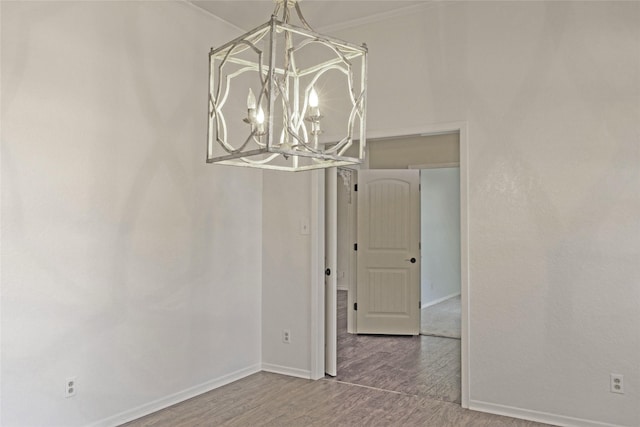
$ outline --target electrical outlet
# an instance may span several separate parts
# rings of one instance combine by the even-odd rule
[[[283,329],[282,334],[282,339],[283,343],[289,344],[291,341],[291,337],[290,330],[286,329]]]
[[[624,394],[624,388],[623,375],[621,374],[617,374],[611,373],[610,376],[610,391],[613,393]]]
[[[65,380],[65,398],[67,398],[75,396],[77,388],[77,384],[76,377],[70,377]]]

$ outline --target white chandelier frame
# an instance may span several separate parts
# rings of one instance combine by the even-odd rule
[[[209,100],[207,162],[245,167],[291,171],[298,171],[358,164],[364,161],[366,141],[367,48],[317,33],[308,26],[296,0],[276,0],[277,5],[270,21],[209,52]],[[346,126],[345,133],[330,141],[321,141],[321,118],[315,86],[320,78],[329,71],[337,71],[346,77],[350,107],[347,117],[331,118]],[[229,106],[231,87],[235,80],[248,73],[250,81],[247,117],[233,117],[235,127],[241,121],[249,125],[246,136],[237,141],[230,141],[225,107]],[[313,44],[318,44],[327,47],[332,58],[302,69],[297,68],[296,56],[303,49]],[[284,57],[281,64],[277,64],[278,39],[284,39]],[[289,24],[291,8],[296,10],[303,27]],[[278,20],[277,13],[283,8],[283,20]],[[281,123],[276,123],[276,116],[281,117]],[[267,48],[261,49],[259,43],[264,43]],[[258,91],[253,95],[252,86]]]

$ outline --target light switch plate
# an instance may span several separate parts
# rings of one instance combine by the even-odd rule
[[[307,218],[302,218],[300,221],[300,234],[303,235],[308,235],[310,234],[310,230],[309,219]]]

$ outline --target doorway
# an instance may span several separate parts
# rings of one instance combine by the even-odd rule
[[[468,362],[467,353],[468,325],[466,325],[467,313],[467,294],[466,289],[468,285],[467,273],[466,238],[467,219],[466,210],[466,193],[467,189],[466,180],[466,129],[464,124],[452,125],[449,129],[437,128],[431,129],[435,132],[424,132],[428,134],[450,134],[455,133],[460,139],[459,169],[460,185],[460,222],[462,229],[460,240],[460,282],[462,282],[461,292],[462,318],[462,344],[458,350],[460,355],[457,359],[459,364],[462,358],[462,368],[458,374],[462,381],[461,404],[466,408],[468,393],[468,371],[467,366]],[[409,155],[413,160],[413,164],[404,164],[405,170],[409,165],[413,168],[420,168],[425,163],[435,160],[439,162],[441,166],[458,167],[450,162],[444,162],[431,155],[426,157],[414,149],[403,147],[395,142],[389,141],[385,138],[380,140],[383,152],[389,144],[394,144],[394,154]],[[346,281],[344,276],[353,275],[353,269],[349,269],[345,272],[340,269],[336,271],[342,292],[350,288],[354,281]],[[353,170],[345,173],[338,181],[338,185],[347,180],[353,181],[352,175],[358,172]],[[349,309],[347,327],[353,333],[352,304],[346,304]],[[384,155],[385,162],[396,161],[393,156]],[[375,155],[370,155],[368,159],[371,167],[371,161],[375,161]],[[372,147],[379,142],[375,141],[368,146]],[[422,138],[427,135],[419,135],[414,138]],[[383,168],[389,167],[384,164]],[[328,341],[333,338],[327,337]],[[398,167],[396,164],[391,167]],[[351,258],[347,255],[346,259]]]
[[[425,165],[420,168],[421,190],[421,320],[420,334],[461,339],[461,311],[460,296],[461,292],[460,255],[460,191],[459,166],[451,164],[444,167]]]

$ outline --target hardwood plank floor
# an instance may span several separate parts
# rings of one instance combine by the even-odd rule
[[[466,410],[456,403],[460,401],[460,340],[424,336],[410,337],[359,336],[346,333],[346,293],[339,292],[338,340],[338,377],[314,381],[263,372],[258,373],[124,425],[128,427],[263,426],[295,427],[318,426],[350,426],[507,427],[543,427],[543,424]]]
[[[429,307],[421,308],[421,334],[435,336],[461,339],[461,296],[456,296]]]
[[[347,383],[371,387],[417,396],[457,403],[461,403],[461,340],[428,336],[393,336],[359,335],[347,333],[347,291],[338,291],[338,341],[337,376],[334,380]]]
[[[408,426],[453,427],[463,426],[476,427],[543,427],[543,424],[483,413],[465,410],[457,404],[326,380],[313,381],[261,372],[192,399],[126,424],[129,427],[258,426]]]

